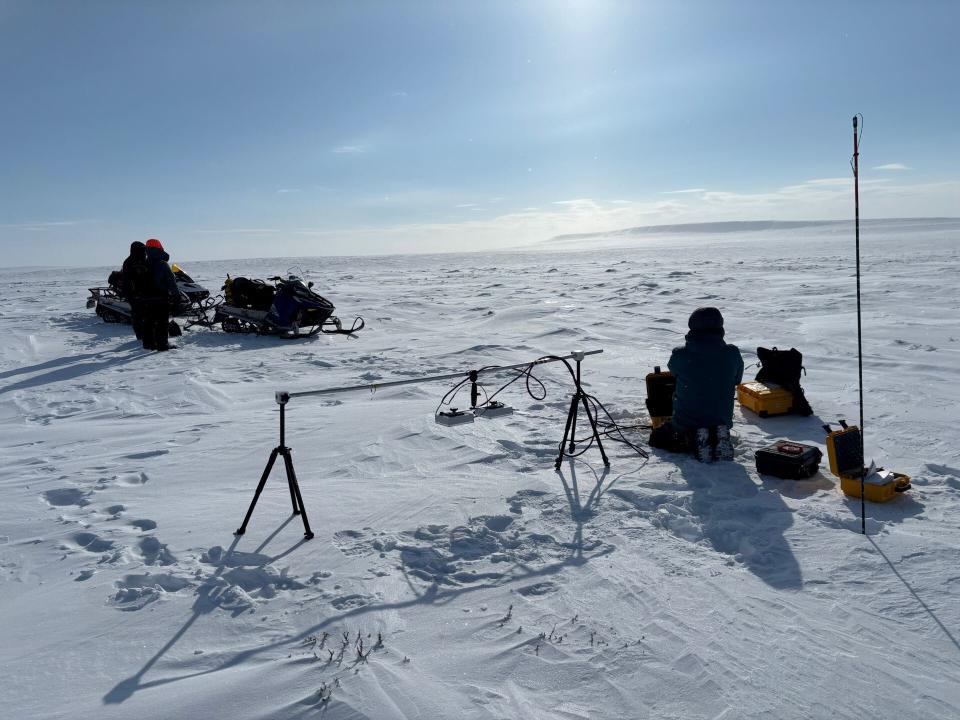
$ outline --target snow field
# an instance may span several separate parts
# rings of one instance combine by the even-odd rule
[[[953,718],[960,715],[960,514],[960,454],[955,419],[959,335],[956,234],[937,225],[908,234],[895,224],[863,239],[867,448],[879,463],[914,476],[914,490],[886,505],[867,505],[869,538],[859,536],[859,502],[843,497],[826,467],[812,480],[793,483],[756,475],[752,451],[780,437],[823,445],[822,423],[857,419],[855,292],[849,238],[829,228],[761,235],[657,238],[591,252],[296,260],[347,318],[360,313],[369,327],[356,338],[326,337],[293,343],[200,330],[185,333],[178,350],[162,355],[140,351],[128,329],[103,324],[82,306],[86,286],[102,282],[106,269],[0,272],[6,345],[0,352],[0,482],[6,501],[0,508],[0,690],[14,717],[110,717],[565,718]],[[709,466],[661,453],[645,461],[622,446],[606,442],[612,465],[606,472],[595,450],[552,471],[571,389],[559,365],[537,369],[549,395],[535,402],[516,384],[502,396],[515,413],[452,428],[434,424],[432,412],[448,385],[423,385],[290,401],[287,434],[315,539],[305,543],[278,466],[243,537],[234,536],[277,435],[276,389],[299,390],[458,371],[584,349],[605,349],[583,363],[587,387],[623,422],[645,420],[643,376],[681,341],[690,310],[708,303],[724,311],[728,336],[752,363],[756,345],[795,346],[804,353],[813,418],[760,418],[737,409],[737,461]],[[185,269],[211,290],[227,273],[266,276],[295,263],[273,260],[186,264]]]

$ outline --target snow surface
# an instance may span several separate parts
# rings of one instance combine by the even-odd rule
[[[187,718],[960,718],[960,524],[958,231],[950,223],[915,227],[872,225],[864,235],[866,447],[879,464],[913,475],[914,489],[886,505],[867,505],[869,537],[859,535],[859,502],[844,497],[827,470],[807,482],[789,482],[756,475],[752,451],[778,437],[822,445],[821,423],[857,417],[856,329],[851,227],[831,226],[711,235],[598,239],[598,251],[182,263],[197,280],[218,289],[226,272],[266,276],[299,262],[345,317],[364,315],[368,328],[355,338],[325,336],[293,342],[203,330],[186,332],[177,351],[157,355],[140,350],[126,327],[105,325],[83,306],[87,287],[102,283],[109,269],[0,271],[0,449],[0,690],[5,718]],[[583,364],[587,385],[623,422],[645,422],[643,377],[681,341],[689,311],[708,303],[724,310],[729,337],[752,363],[756,345],[796,346],[804,353],[813,418],[760,419],[737,409],[737,462],[708,465],[656,452],[645,462],[622,445],[606,444],[613,465],[605,471],[596,450],[552,470],[571,390],[559,365],[539,368],[549,396],[537,403],[516,384],[503,395],[517,412],[454,428],[435,424],[432,411],[450,382],[290,401],[288,435],[315,539],[305,542],[279,467],[275,469],[244,537],[234,537],[277,435],[276,389],[302,390],[462,371],[578,349],[604,349]]]

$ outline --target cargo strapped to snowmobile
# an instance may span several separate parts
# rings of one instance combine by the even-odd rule
[[[344,327],[342,321],[332,314],[335,308],[331,302],[314,291],[312,282],[306,283],[298,275],[290,274],[285,278],[278,276],[267,278],[271,284],[262,280],[228,276],[223,286],[224,295],[221,301],[205,309],[204,317],[207,309],[214,312],[212,320],[199,319],[195,324],[211,326],[219,323],[224,332],[270,335],[283,339],[294,339],[310,337],[319,334],[335,334],[352,335],[365,327],[364,319],[357,317],[349,327]]]

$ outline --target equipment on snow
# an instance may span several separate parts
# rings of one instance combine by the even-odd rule
[[[583,352],[574,352],[565,356],[545,356],[531,362],[507,366],[488,366],[467,372],[368,384],[295,392],[277,391],[274,398],[280,409],[280,443],[272,450],[241,526],[234,533],[243,535],[277,458],[283,456],[294,515],[301,515],[307,540],[314,537],[307,518],[293,464],[291,448],[285,446],[285,408],[292,398],[335,394],[363,390],[374,391],[378,389],[460,378],[452,393],[480,375],[498,373],[510,370],[519,370],[518,375],[490,397],[522,377],[526,377],[528,393],[532,367],[553,362],[563,362],[574,381],[576,389],[567,418],[564,436],[559,449],[560,453],[556,463],[558,469],[564,455],[573,456],[576,442],[587,442],[575,454],[581,455],[596,442],[605,465],[610,466],[600,439],[601,434],[612,439],[611,432],[619,432],[623,443],[627,444],[642,456],[647,457],[646,452],[623,437],[623,429],[611,418],[602,434],[598,427],[605,427],[595,418],[591,408],[591,403],[611,416],[598,400],[584,391],[581,384],[580,362],[587,356],[602,353],[602,349]],[[575,439],[577,407],[582,404],[590,422],[593,433],[587,440]],[[459,422],[472,422],[474,415],[470,413],[461,413],[467,419]],[[570,365],[569,360],[575,360],[576,370]],[[452,414],[459,417],[459,411],[451,410]],[[568,440],[570,451],[566,452]]]
[[[789,391],[792,395],[792,405],[786,412],[806,416],[812,415],[813,411],[806,399],[804,392],[800,384],[801,373],[806,373],[802,363],[803,355],[794,348],[787,350],[780,350],[776,347],[770,348],[757,347],[757,355],[760,367],[755,379],[760,382],[775,384]]]
[[[763,418],[771,416],[788,414],[793,406],[793,394],[775,383],[752,381],[737,386],[737,397],[741,407],[748,409]]]
[[[872,462],[869,468],[864,468],[864,456],[861,431],[857,426],[849,426],[841,420],[841,429],[835,431],[828,423],[823,426],[827,434],[826,442],[831,473],[840,478],[841,489],[847,496],[880,503],[888,501],[900,493],[911,488],[910,477],[904,474],[877,468]]]
[[[661,366],[655,366],[654,371],[647,374],[645,379],[647,396],[646,401],[646,406],[651,419],[652,428],[657,428],[669,420],[673,413],[673,397],[676,386],[676,380],[673,373],[661,371]]]
[[[214,314],[213,321],[194,323],[211,325],[219,323],[224,331],[273,335],[286,339],[307,337],[319,334],[352,334],[364,328],[364,320],[358,317],[349,328],[344,328],[340,320],[333,315],[334,305],[313,290],[313,282],[305,283],[300,275],[289,272],[286,278],[276,276],[269,278],[270,284],[262,280],[228,276],[223,287],[225,300],[213,307]]]
[[[822,458],[822,451],[815,446],[784,440],[760,449],[755,452],[755,460],[758,473],[785,479],[796,480],[807,479],[817,474]]]
[[[449,411],[441,411],[435,415],[435,421],[439,424],[451,426],[475,422],[475,414],[462,411],[452,406]]]

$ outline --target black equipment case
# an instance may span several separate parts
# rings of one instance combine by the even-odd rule
[[[757,471],[762,474],[787,479],[797,480],[810,478],[818,472],[820,463],[823,456],[821,450],[817,447],[789,441],[779,441],[774,444],[756,451],[755,456]]]
[[[657,428],[671,418],[673,411],[673,396],[676,385],[676,380],[672,373],[661,371],[660,366],[656,366],[653,373],[647,374],[645,379],[647,395],[646,404],[652,423],[652,428]]]

